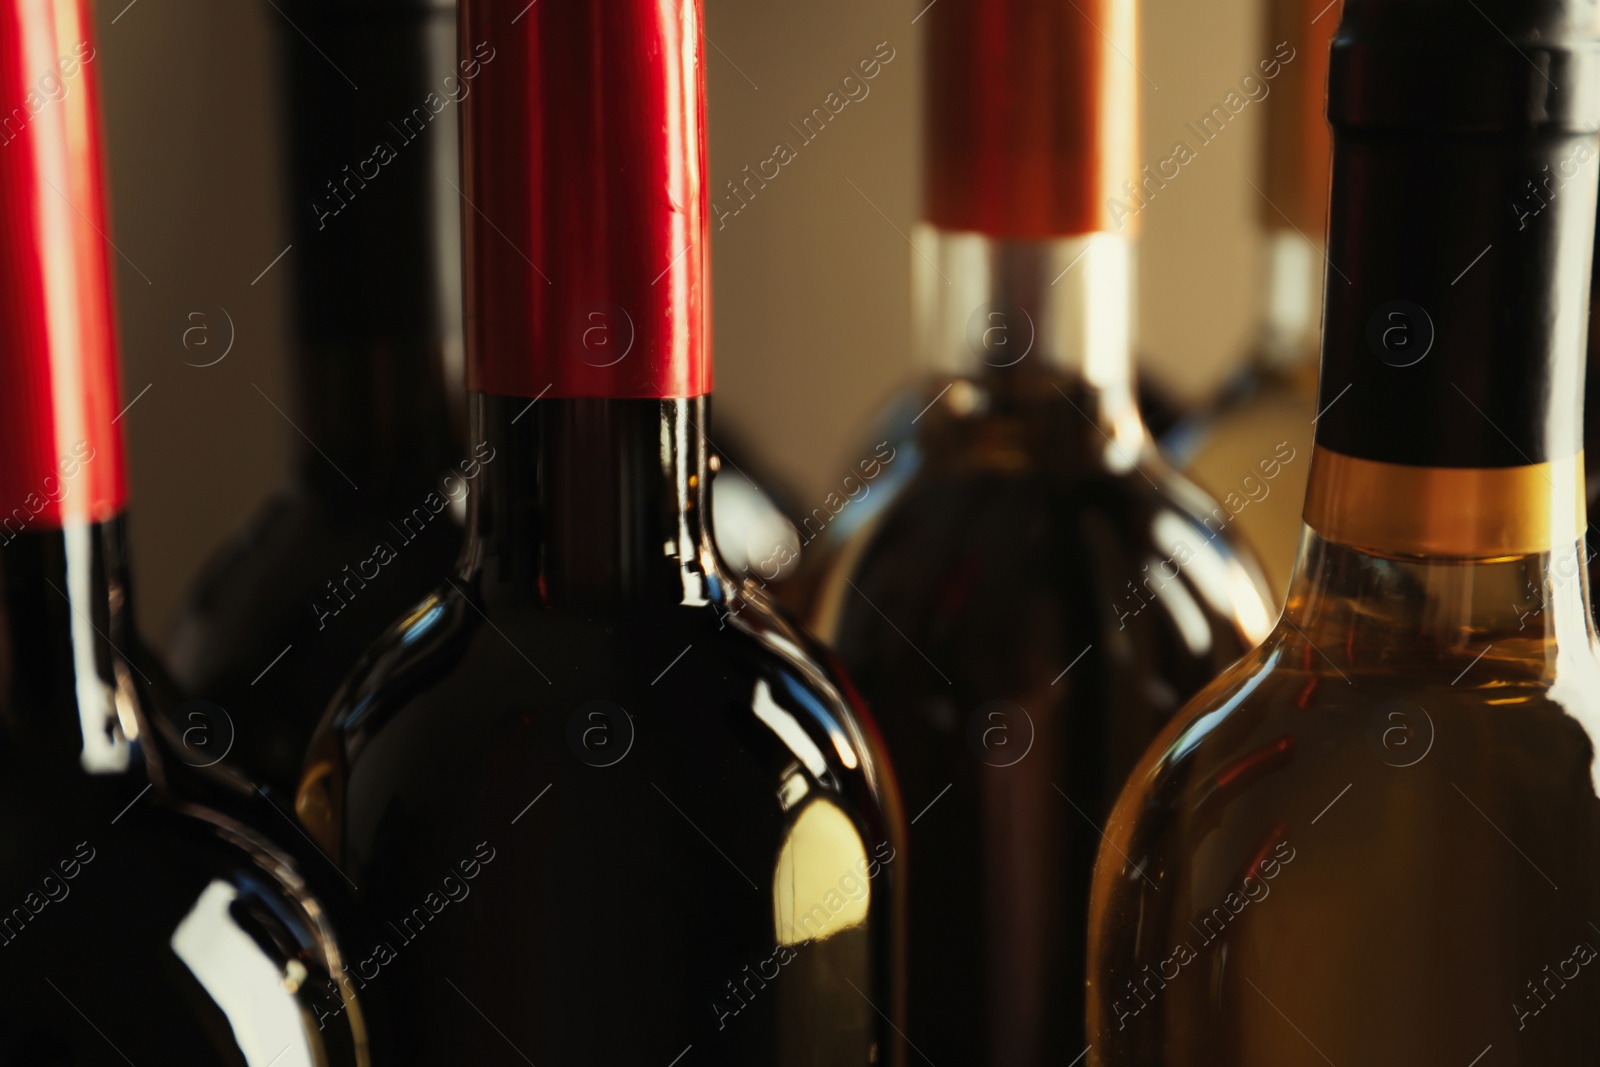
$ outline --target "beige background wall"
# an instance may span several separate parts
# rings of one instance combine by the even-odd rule
[[[289,257],[255,280],[289,242],[277,184],[281,137],[275,52],[283,17],[263,0],[96,0],[111,174],[127,399],[150,387],[123,419],[132,452],[139,615],[147,634],[160,639],[193,571],[283,477],[291,428],[267,400],[286,406],[283,315]],[[854,435],[909,368],[909,232],[917,212],[916,107],[921,68],[915,17],[926,0],[706,0],[713,177],[717,186],[769,156],[776,141],[882,41],[896,50],[865,99],[852,104],[713,238],[718,410],[810,507],[850,465]],[[1192,397],[1213,386],[1249,337],[1260,267],[1252,176],[1261,116],[1248,109],[1143,211],[1140,336],[1152,369]],[[1143,56],[1146,157],[1166,157],[1186,122],[1210,109],[1261,57],[1258,5],[1146,0]],[[184,344],[184,331],[200,324],[218,345],[226,340],[232,318],[235,348],[214,368]]]

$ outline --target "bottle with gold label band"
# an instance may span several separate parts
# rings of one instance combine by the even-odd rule
[[[1593,759],[1600,728],[1600,663],[1583,574],[1581,399],[1600,122],[1600,44],[1591,0],[1456,8],[1417,0],[1347,0],[1330,67],[1333,167],[1319,411],[1299,555],[1284,615],[1270,638],[1189,704],[1144,756],[1118,801],[1099,855],[1091,903],[1088,1005],[1091,1063],[1108,1067],[1224,1063],[1241,1067],[1332,1062],[1378,1065],[1493,1062],[1578,1063],[1600,1056],[1596,985],[1582,982],[1600,943],[1600,805]]]

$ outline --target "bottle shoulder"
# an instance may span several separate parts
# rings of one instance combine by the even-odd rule
[[[1332,799],[1344,785],[1375,779],[1387,795],[1415,797],[1414,790],[1464,789],[1474,780],[1486,792],[1504,795],[1536,793],[1592,801],[1600,790],[1592,764],[1600,733],[1600,662],[1590,648],[1563,658],[1559,673],[1530,673],[1525,662],[1474,656],[1473,648],[1453,656],[1355,666],[1329,658],[1285,618],[1268,639],[1198,693],[1152,743],[1126,785],[1108,829],[1129,839],[1183,836],[1231,811],[1237,813]],[[1307,826],[1319,811],[1299,812]]]
[[[319,765],[340,777],[347,804],[360,792],[464,787],[480,774],[504,774],[506,782],[522,780],[532,765],[551,775],[585,774],[617,765],[641,774],[677,776],[700,764],[725,765],[726,788],[778,794],[784,788],[781,772],[798,772],[816,788],[836,793],[869,823],[881,823],[891,784],[867,716],[820,649],[750,585],[731,588],[714,603],[626,612],[553,608],[519,597],[484,596],[475,585],[456,581],[422,602],[373,646],[334,702],[313,747],[308,783]],[[384,776],[363,775],[362,763],[386,766]]]
[[[1224,505],[1172,468],[1136,420],[1110,436],[1087,412],[1096,410],[1079,385],[1067,378],[1045,374],[1004,395],[975,381],[939,382],[899,393],[860,447],[862,476],[801,519],[801,573],[780,590],[787,599],[820,620],[832,616],[837,594],[828,587],[871,552],[899,552],[942,544],[956,550],[977,538],[997,507],[1008,507],[1007,522],[1020,528],[1013,547],[1026,549],[1025,532],[1050,527],[1051,538],[1072,537],[1071,525],[1088,525],[1148,551],[1155,563],[1171,556],[1153,549],[1183,547],[1184,554],[1204,557],[1206,570],[1243,571],[1242,581],[1210,581],[1219,610],[1238,608],[1257,619],[1254,640],[1267,630],[1259,591],[1267,589],[1260,568],[1231,523],[1247,502]],[[1290,445],[1246,472],[1271,480],[1293,457]]]
[[[244,827],[204,813],[170,806],[156,791],[94,790],[95,800],[131,799],[120,809],[92,810],[67,798],[50,806],[51,816],[20,830],[16,819],[7,819],[7,862],[0,880],[7,917],[0,930],[7,961],[0,982],[11,1003],[31,1005],[28,1019],[13,1029],[7,1047],[26,1047],[85,1063],[109,1062],[106,1040],[131,1059],[221,1065],[294,1050],[296,1062],[367,1063],[362,1008],[355,993],[339,984],[341,953],[323,902],[313,895],[291,861]],[[137,974],[142,995],[128,998],[126,983]]]
[[[336,507],[317,492],[295,487],[275,495],[236,537],[219,548],[205,564],[179,609],[168,641],[173,671],[187,687],[209,693],[222,692],[248,700],[247,688],[265,661],[289,642],[307,640],[349,614],[367,614],[371,603],[384,614],[416,597],[449,566],[460,546],[462,527],[445,500],[434,493],[433,506],[424,501],[425,492],[375,508]],[[356,623],[365,639],[375,622]]]
[[[1226,528],[1230,517],[1215,498],[1170,466],[1150,439],[1137,432],[1124,441],[1106,437],[1063,399],[1020,410],[982,411],[945,419],[902,436],[887,435],[875,448],[891,458],[876,465],[884,476],[863,485],[860,497],[840,500],[823,535],[827,542],[870,539],[887,525],[914,521],[901,517],[911,511],[919,524],[946,499],[950,523],[928,529],[930,535],[979,521],[982,513],[973,509],[989,501],[1019,500],[1041,519],[1071,509],[1126,526],[1137,535],[1144,520],[1187,523],[1206,544],[1197,550],[1249,558],[1249,553]],[[1273,471],[1292,460],[1293,447],[1285,444],[1282,455],[1264,457]],[[863,518],[843,521],[852,509]]]
[[[1522,984],[1571,958],[1574,944],[1598,943],[1589,919],[1600,893],[1600,802],[1595,781],[1596,673],[1591,652],[1554,682],[1490,659],[1406,664],[1395,669],[1351,669],[1332,648],[1330,660],[1283,625],[1263,646],[1196,697],[1159,736],[1131,775],[1105,828],[1090,900],[1089,1031],[1108,1061],[1167,1063],[1180,1043],[1204,1032],[1240,1064],[1281,1063],[1284,1046],[1269,1055],[1240,1029],[1212,1025],[1218,1015],[1284,1012],[1334,1061],[1362,1060],[1361,1043],[1380,1031],[1392,1042],[1375,1063],[1400,1064],[1429,1058],[1422,1045],[1471,1021],[1472,1056],[1489,1043],[1531,1049],[1535,1060],[1557,1062],[1584,1028],[1579,1015],[1551,1011]]]
[[[632,613],[557,609],[460,579],[420,605],[374,649],[319,730],[296,801],[307,830],[357,885],[364,912],[399,924],[374,930],[375,953],[351,965],[362,976],[384,975],[371,994],[433,1020],[418,1039],[432,1050],[455,1036],[436,1021],[451,1009],[435,997],[440,966],[474,976],[461,990],[536,1058],[541,1047],[621,1049],[635,1032],[688,1032],[684,1041],[735,1040],[741,1061],[770,1054],[770,1048],[878,1040],[874,1021],[818,1028],[808,1021],[782,1039],[744,1017],[724,986],[746,966],[788,966],[784,996],[831,1001],[841,972],[868,994],[887,962],[904,839],[895,787],[869,724],[839,680],[755,594],[734,614],[729,601]],[[641,1027],[590,1033],[603,1010],[590,994],[609,967],[628,998],[644,1005]],[[663,986],[653,968],[616,976],[610,946],[639,944],[664,959],[693,959],[696,965]],[[546,1027],[530,1003],[545,1003],[575,1026]],[[816,1062],[866,1062],[859,1053],[817,1056]],[[386,946],[414,963],[388,967]]]
[[[925,467],[869,522],[826,549],[825,574],[816,580],[811,612],[824,636],[838,642],[854,613],[873,626],[865,600],[875,603],[906,631],[971,626],[974,619],[1002,620],[1039,612],[1076,617],[1073,629],[1102,633],[1108,643],[1148,626],[1171,634],[1172,656],[1193,655],[1219,669],[1268,633],[1273,618],[1258,565],[1227,526],[1227,512],[1157,460],[1126,470],[1067,470],[1040,465],[1011,470]],[[990,601],[992,610],[956,611],[976,599]]]
[[[297,487],[278,496],[244,535],[220,551],[205,568],[180,609],[166,647],[173,674],[188,692],[227,708],[239,730],[229,758],[254,778],[281,788],[292,788],[308,737],[350,665],[398,612],[428,590],[449,568],[460,548],[462,530],[443,496],[417,492],[408,510],[398,502],[382,511],[337,509],[316,494]]]

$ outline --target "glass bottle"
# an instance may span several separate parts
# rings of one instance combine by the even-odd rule
[[[1192,701],[1151,747],[1132,775],[1105,832],[1091,900],[1088,1010],[1092,1065],[1543,1064],[1593,1062],[1600,1053],[1600,996],[1588,969],[1600,943],[1600,808],[1594,763],[1600,672],[1583,565],[1582,391],[1600,115],[1595,4],[1485,2],[1476,10],[1413,0],[1347,0],[1331,54],[1329,112],[1334,138],[1320,405],[1300,550],[1285,612],[1271,636]]]
[[[252,807],[243,800],[226,812],[201,806],[177,787],[196,782],[209,755],[200,739],[163,736],[149,710],[160,675],[135,633],[127,574],[126,465],[118,420],[126,407],[120,395],[99,125],[98,52],[85,0],[0,0],[0,98],[25,102],[0,125],[0,207],[7,224],[0,252],[0,992],[8,1011],[0,1035],[0,1062],[6,1065],[163,1063],[316,1067],[369,1064],[366,1014],[329,919],[335,899],[313,891],[319,875],[235,815]]]
[[[970,1064],[1069,1063],[1085,1049],[1081,1017],[1057,1006],[1082,988],[1083,927],[1097,831],[1133,761],[1181,704],[1271,627],[1254,564],[1226,528],[1226,513],[1162,460],[1135,407],[1131,358],[1135,198],[1138,88],[1135,3],[1107,0],[1084,7],[943,0],[925,13],[925,222],[917,231],[917,346],[928,369],[913,421],[917,462],[898,491],[856,528],[823,584],[816,619],[881,725],[912,818],[907,1039],[933,1056]],[[893,446],[869,458],[892,480],[908,450]]]
[[[771,611],[760,591],[732,580],[711,543],[707,502],[707,188],[699,2],[464,0],[460,47],[494,49],[464,113],[468,325],[467,351],[477,489],[459,570],[391,627],[343,688],[316,738],[297,801],[306,825],[352,879],[395,959],[368,990],[376,1009],[405,1022],[410,1034],[391,1062],[551,1063],[866,1064],[901,1064],[898,945],[904,840],[895,784],[857,699],[812,640]]]
[[[452,3],[436,0],[319,0],[268,13],[280,30],[281,81],[287,93],[288,209],[294,241],[284,264],[292,274],[292,398],[264,397],[292,415],[294,455],[291,485],[273,496],[248,527],[206,561],[177,616],[166,649],[175,680],[190,694],[220,707],[237,729],[227,762],[264,785],[292,796],[311,733],[346,673],[392,618],[446,575],[460,545],[466,498],[475,487],[463,467],[473,459],[462,447],[459,193],[455,189],[459,110],[478,82],[482,64],[457,68]]]

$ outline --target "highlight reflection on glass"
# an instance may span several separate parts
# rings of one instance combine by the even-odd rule
[[[230,1025],[239,1050],[249,1067],[318,1067],[304,1033],[300,1006],[294,995],[296,982],[261,951],[249,934],[235,922],[230,909],[238,899],[236,887],[215,879],[203,890],[170,939],[173,950],[205,988]]]
[[[836,805],[820,797],[800,811],[780,850],[773,881],[774,923],[779,945],[792,945],[829,938],[842,931],[862,925],[867,919],[871,892],[866,848],[851,821]]]

